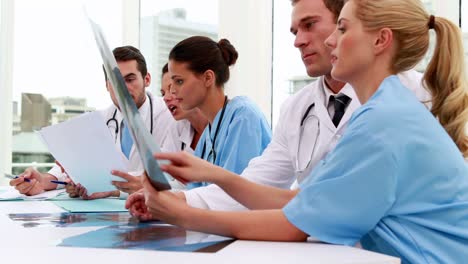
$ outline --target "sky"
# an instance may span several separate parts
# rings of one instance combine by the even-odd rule
[[[89,107],[103,108],[111,103],[104,83],[100,57],[89,27],[83,14],[82,7],[84,3],[88,12],[102,27],[110,46],[114,47],[122,45],[122,0],[15,0],[15,15],[13,97],[14,101],[20,101],[21,92],[41,93],[49,97],[67,96],[87,98]],[[275,5],[274,22],[275,37],[274,48],[274,81],[276,89],[275,93],[277,97],[274,102],[277,107],[287,96],[283,87],[287,87],[287,80],[292,76],[305,75],[305,71],[297,50],[293,46],[294,37],[289,33],[291,4],[288,0],[274,0]],[[154,15],[161,11],[181,6],[187,10],[187,19],[198,23],[217,24],[217,0],[141,0],[141,16]],[[468,32],[468,15],[463,25],[464,32]],[[463,5],[463,13],[468,14],[468,5]]]

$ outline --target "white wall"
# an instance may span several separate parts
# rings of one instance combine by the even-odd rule
[[[271,78],[272,50],[272,0],[219,0],[219,38],[228,38],[236,48],[239,53],[239,58],[237,62],[231,70],[231,79],[226,85],[226,91],[229,97],[240,95],[246,95],[253,99],[259,106],[269,121],[271,122],[271,103],[272,99]]]
[[[12,82],[13,42],[14,37],[13,33],[14,11],[14,0],[1,0],[0,3],[0,65],[0,174],[11,171],[12,133]],[[0,176],[0,185],[7,183],[4,177]]]

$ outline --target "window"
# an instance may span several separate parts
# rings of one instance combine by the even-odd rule
[[[71,1],[49,0],[38,1],[32,0],[15,0],[14,17],[14,58],[12,98],[13,105],[12,173],[20,173],[28,166],[35,166],[42,171],[48,170],[53,164],[53,158],[41,141],[34,132],[42,127],[61,122],[87,111],[106,107],[112,103],[105,87],[104,77],[101,65],[102,61],[98,52],[90,27],[82,10],[84,2],[88,15],[101,25],[111,48],[122,44],[122,0],[80,1],[75,0]]]
[[[305,68],[300,58],[300,54],[293,44],[294,39],[292,34],[289,31],[292,6],[290,1],[278,0],[273,0],[274,6],[274,37],[273,41],[274,45],[273,54],[273,103],[272,107],[273,117],[273,126],[279,117],[280,106],[289,95],[293,94],[313,80],[306,74]],[[465,46],[466,61],[468,62],[468,14],[468,4],[464,1],[459,0],[453,1],[421,0],[429,12],[437,16],[442,16],[449,19],[458,25],[460,20],[460,13],[462,22],[463,35]],[[422,72],[426,67],[432,54],[433,43],[427,55],[423,60],[415,69]],[[460,10],[460,3],[462,6]]]
[[[216,40],[227,37],[239,53],[239,57],[235,65],[230,68],[231,72],[230,80],[225,86],[225,92],[230,98],[241,95],[248,96],[256,102],[269,120],[271,109],[271,70],[272,0],[238,0],[234,1],[226,0],[207,0],[199,1],[181,0],[163,1],[141,0],[140,41],[140,48],[147,59],[152,77],[152,85],[149,90],[159,95],[161,68],[167,61],[169,52],[176,43],[192,35],[204,35]]]
[[[152,76],[152,82],[149,89],[153,94],[160,95],[161,70],[167,60],[170,50],[180,41],[188,37],[195,35],[207,36],[216,41],[218,38],[218,0],[201,0],[197,1],[183,0],[163,1],[141,0],[140,11],[140,47],[142,52],[146,58],[149,70]]]
[[[273,27],[273,92],[272,90],[273,97],[272,112],[273,118],[272,123],[274,127],[279,117],[280,107],[285,100],[312,80],[307,74],[298,49],[294,47],[294,36],[290,31],[292,6],[290,1],[278,0],[274,0],[273,17],[274,22]]]
[[[140,48],[147,59],[149,69],[153,77],[151,90],[159,95],[160,72],[170,49],[179,41],[191,35],[205,35],[215,39],[226,37],[231,40],[240,51],[240,56],[231,76],[235,93],[231,95],[246,95],[252,97],[261,107],[268,117],[271,108],[273,128],[279,115],[280,106],[288,96],[312,81],[307,75],[298,50],[293,46],[294,38],[289,31],[292,6],[290,1],[280,0],[202,0],[198,1],[182,0],[161,1],[145,0],[72,0],[68,1],[54,0],[2,0],[0,6],[0,30],[0,120],[9,124],[0,127],[0,171],[8,172],[13,162],[13,172],[21,171],[25,167],[35,164],[50,166],[51,160],[47,153],[35,152],[20,154],[20,142],[34,147],[38,139],[20,138],[34,129],[65,120],[76,114],[106,107],[111,102],[105,88],[100,58],[88,25],[83,16],[81,3],[85,2],[88,13],[102,26],[111,47],[128,44],[124,39],[124,6],[139,4],[140,22],[139,38]],[[422,0],[431,13],[449,18],[458,24],[461,16],[466,58],[468,63],[468,4],[463,1],[448,1]],[[424,70],[427,60],[417,67]],[[265,74],[259,70],[265,70],[270,74]],[[271,15],[271,5],[275,6]],[[10,142],[13,148],[10,152]],[[270,88],[272,96],[270,101]]]
[[[16,33],[7,38],[3,37],[4,31],[2,25],[2,50],[16,60],[5,64],[13,68],[5,75],[13,78],[13,85],[3,86],[6,81],[2,69],[2,87],[8,87],[0,90],[0,107],[4,107],[6,111],[0,111],[0,120],[12,120],[7,122],[12,127],[0,127],[0,133],[6,132],[0,144],[2,151],[0,157],[0,170],[7,172],[11,171],[18,172],[30,165],[43,166],[42,170],[46,170],[51,164],[50,156],[45,157],[31,151],[21,154],[17,142],[26,142],[28,146],[34,146],[38,139],[24,138],[18,141],[24,134],[47,125],[62,121],[71,113],[65,113],[64,106],[73,111],[99,109],[110,104],[104,85],[100,58],[88,25],[81,13],[83,1],[87,4],[87,12],[102,26],[111,47],[130,44],[137,46],[142,43],[139,47],[148,59],[149,67],[154,77],[153,87],[159,93],[159,75],[162,62],[157,60],[168,56],[152,54],[157,52],[156,26],[146,23],[163,13],[177,17],[182,24],[192,30],[194,26],[208,32],[213,39],[218,39],[218,20],[223,21],[222,36],[231,40],[242,54],[231,74],[232,89],[227,85],[226,90],[230,96],[249,95],[256,101],[263,100],[261,107],[269,117],[270,105],[269,86],[271,63],[270,47],[271,41],[271,0],[240,0],[235,2],[223,0],[185,1],[116,0],[73,0],[64,2],[59,0],[46,0],[39,2],[31,0],[1,0],[2,8],[4,3],[14,3],[17,7],[1,14],[12,14],[10,29]],[[176,25],[175,29],[170,27],[160,34],[166,39],[173,41],[160,46],[168,52],[174,44],[184,38],[180,36],[180,25]],[[85,99],[87,108],[71,108],[66,98]],[[15,46],[3,46],[4,39],[14,40]],[[265,87],[261,93],[251,87]],[[190,35],[203,33],[184,32]],[[258,47],[252,48],[252,43],[257,43]],[[33,154],[41,160],[32,159]],[[249,67],[262,70],[252,71]],[[223,16],[218,18],[218,10]],[[140,13],[142,20],[136,19]],[[240,13],[244,19],[239,21]],[[224,7],[220,7],[219,2],[223,3]],[[261,60],[257,57],[261,53]]]

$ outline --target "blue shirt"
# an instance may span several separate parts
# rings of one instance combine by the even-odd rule
[[[353,114],[346,132],[334,150],[320,162],[300,188],[298,195],[283,208],[283,212],[291,223],[304,232],[322,241],[335,244],[354,245],[358,242],[366,249],[398,257],[405,263],[465,263],[468,259],[468,168],[459,150],[444,129],[432,115],[399,80],[396,76],[386,78],[371,99]]]
[[[215,142],[214,151],[216,155],[213,154],[212,147],[212,141],[215,137],[216,129],[221,118],[222,108],[217,114],[211,126],[211,135],[208,126],[204,131],[196,148],[194,155],[209,161],[234,173],[239,174],[246,168],[250,160],[255,157],[260,156],[271,140],[271,130],[265,117],[258,107],[248,98],[243,96],[237,96],[228,101],[219,127],[219,131]],[[208,183],[193,183],[186,185],[189,189],[206,185]],[[205,153],[202,152],[205,145]]]

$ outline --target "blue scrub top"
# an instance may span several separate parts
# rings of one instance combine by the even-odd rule
[[[221,122],[215,145],[216,159],[213,164],[240,175],[251,159],[261,155],[271,140],[271,129],[265,117],[261,111],[249,98],[242,96],[238,96],[229,100],[226,106],[224,115]],[[212,146],[212,140],[215,135],[216,129],[220,120],[222,108],[217,114],[211,127],[211,136],[207,125],[197,145],[194,155],[200,157],[213,163],[213,156],[211,152]],[[190,189],[206,185],[209,183],[191,183],[186,186]],[[204,145],[206,144],[204,157],[201,157]]]
[[[468,259],[468,167],[459,150],[444,129],[434,117],[399,80],[395,75],[385,79],[377,91],[370,100],[353,114],[346,132],[334,150],[327,155],[318,165],[300,188],[299,194],[287,204],[283,211],[289,221],[298,228],[313,237],[325,242],[337,244],[354,245],[358,242],[366,249],[398,257],[405,263],[465,263]]]

